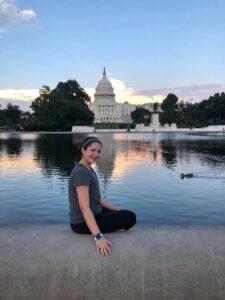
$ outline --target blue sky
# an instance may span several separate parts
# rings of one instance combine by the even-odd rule
[[[181,99],[193,99],[193,102],[202,100],[217,92],[225,91],[225,1],[219,0],[191,0],[187,1],[177,0],[159,0],[155,1],[147,0],[112,0],[67,0],[63,1],[51,0],[42,1],[38,0],[0,0],[0,100],[16,99],[26,101],[32,99],[42,85],[48,85],[53,89],[59,81],[74,79],[92,95],[96,86],[102,75],[104,65],[109,78],[112,82],[116,92],[118,101],[122,102],[127,100],[133,103],[149,102],[163,99],[168,93],[173,92]]]

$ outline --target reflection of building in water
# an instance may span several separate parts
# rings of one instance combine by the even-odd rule
[[[162,155],[162,151],[159,139],[153,139],[151,142],[151,149],[153,156],[154,161],[162,162],[161,161]]]
[[[150,161],[161,162],[161,152],[159,140],[147,140],[149,141],[122,139],[118,138],[117,139],[118,135],[102,135],[100,138],[103,144],[103,151],[100,160],[97,161],[97,169],[99,176],[103,178],[105,185],[109,179],[113,177],[120,177],[124,175],[128,171],[142,164],[146,161]]]
[[[131,118],[131,112],[136,109],[136,105],[129,104],[126,100],[123,104],[116,102],[114,90],[111,83],[108,79],[106,75],[105,69],[104,67],[103,76],[99,82],[96,88],[96,92],[94,96],[94,102],[89,106],[90,110],[94,113],[94,123],[131,123],[133,122]],[[142,107],[152,112],[154,111],[154,103],[146,103],[148,104],[138,105],[138,107]],[[161,110],[159,103],[157,106],[157,111]]]
[[[154,140],[134,139],[130,139],[130,135],[127,137],[122,134],[117,133],[112,135],[107,134],[97,135],[100,140],[102,141],[103,147],[102,153],[99,160],[96,163],[96,169],[100,177],[105,185],[112,178],[118,177],[122,177],[126,172],[134,168],[138,165],[142,164],[146,161],[153,161],[157,164],[161,162],[162,153],[160,146],[160,141],[156,134]],[[73,135],[73,144],[77,146],[83,139],[85,135]]]
[[[106,184],[107,182],[112,176],[117,149],[117,145],[113,140],[111,135],[106,134],[106,135],[101,136],[100,139],[103,145],[103,147],[101,157],[97,162],[97,166],[99,175],[104,179],[104,183]]]

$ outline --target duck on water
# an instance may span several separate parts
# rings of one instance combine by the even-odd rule
[[[181,173],[180,176],[181,179],[187,178],[191,178],[195,176],[194,175],[193,173],[186,173],[188,174]]]

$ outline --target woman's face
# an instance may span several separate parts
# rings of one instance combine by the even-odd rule
[[[101,152],[102,148],[100,143],[95,142],[87,146],[87,149],[82,148],[82,152],[83,158],[88,164],[92,164],[95,163],[97,159],[99,159]]]

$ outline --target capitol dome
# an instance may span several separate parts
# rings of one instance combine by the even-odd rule
[[[104,67],[103,73],[103,77],[98,83],[94,97],[94,101],[90,104],[89,108],[94,114],[94,123],[105,123],[110,124],[119,123],[132,123],[131,112],[136,109],[135,105],[127,104],[129,103],[123,104],[116,102],[115,97],[114,90],[111,83],[107,78],[105,69]]]
[[[106,72],[104,67],[103,75],[102,79],[99,82],[96,88],[96,94],[94,95],[113,95],[114,97],[114,91],[111,83],[106,76]]]

